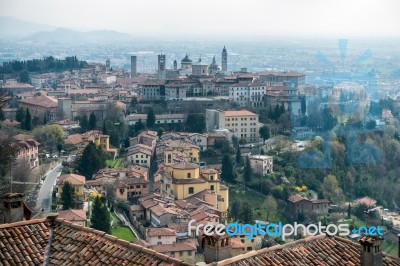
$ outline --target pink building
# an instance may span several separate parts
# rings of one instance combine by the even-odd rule
[[[147,228],[146,231],[146,240],[149,244],[153,246],[154,245],[171,244],[176,243],[176,234],[175,230],[168,228]]]
[[[26,139],[24,135],[18,135],[14,137],[15,142],[12,144],[16,147],[17,151],[15,156],[16,160],[27,160],[29,163],[31,168],[35,168],[39,165],[38,150],[40,143],[31,138],[27,138]]]

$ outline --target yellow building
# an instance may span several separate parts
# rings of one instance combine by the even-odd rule
[[[61,198],[63,184],[68,181],[72,186],[74,188],[76,208],[78,209],[82,209],[83,205],[83,201],[85,200],[84,188],[85,184],[85,177],[80,175],[72,174],[66,174],[68,175],[63,175],[58,178],[57,185],[57,197],[59,201]]]
[[[100,146],[102,149],[106,151],[109,150],[109,136],[107,135],[103,135],[100,131],[94,130],[90,131],[89,131],[82,134],[82,141],[84,146],[87,146],[89,142],[93,142],[96,146]]]
[[[212,205],[224,214],[226,214],[229,205],[228,188],[220,184],[220,180],[218,171],[211,169],[200,169],[198,165],[190,162],[183,161],[176,163],[170,163],[166,162],[166,169],[167,175],[164,175],[163,179],[170,179],[162,181],[162,186],[171,186],[167,188],[162,188],[163,191],[169,191],[176,200],[189,198],[206,190],[210,191],[204,197],[205,201]]]
[[[158,151],[161,151],[165,154],[163,154],[165,162],[170,164],[174,162],[181,161],[185,161],[195,163],[199,163],[199,147],[189,142],[181,140],[167,140],[159,144]]]
[[[228,129],[239,139],[243,139],[250,143],[257,142],[260,140],[259,131],[260,126],[258,114],[251,112],[247,110],[229,111],[223,111],[219,110],[207,109],[206,112],[206,125],[208,130],[221,129]]]

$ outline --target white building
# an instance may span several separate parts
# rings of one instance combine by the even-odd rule
[[[172,83],[173,84],[169,84],[165,85],[165,100],[182,100],[186,98],[187,89],[185,85],[184,84]]]
[[[274,172],[273,171],[273,158],[272,156],[258,155],[253,155],[249,157],[252,171],[256,174],[263,175]]]
[[[262,83],[254,82],[243,82],[241,83],[237,83],[229,86],[229,99],[238,103],[242,107],[263,107],[263,98],[266,93],[266,85]]]
[[[148,168],[150,168],[153,152],[152,148],[146,145],[140,144],[136,144],[135,146],[131,147],[128,148],[127,156],[127,160],[129,163],[144,166]]]
[[[156,119],[155,124],[169,124],[184,123],[186,119],[186,115],[182,114],[162,114],[160,115],[155,115]],[[142,123],[146,124],[147,118],[147,114],[133,114],[126,116],[126,120],[129,126],[130,125],[135,125],[140,119]]]

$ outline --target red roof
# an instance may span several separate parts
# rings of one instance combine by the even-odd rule
[[[281,245],[272,246],[272,247],[250,252],[227,259],[216,263],[215,266],[227,265],[236,266],[248,265],[257,266],[271,266],[269,265],[290,266],[304,265],[311,266],[326,266],[330,265],[345,266],[356,266],[361,265],[360,259],[361,247],[359,244],[343,238],[337,237],[331,237],[323,235],[318,235]],[[400,266],[400,259],[383,253],[383,266]]]
[[[240,110],[238,111],[225,111],[225,116],[228,117],[232,117],[249,116],[256,116],[258,115],[247,110]]]
[[[27,221],[0,225],[0,265],[44,265],[46,259],[49,265],[133,265],[186,266],[191,265],[174,258],[170,257],[139,245],[128,242],[94,229],[77,225],[62,219],[38,219]],[[52,237],[50,238],[50,228],[52,228]],[[46,249],[47,245],[51,248]]]

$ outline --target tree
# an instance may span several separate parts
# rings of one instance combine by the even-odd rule
[[[136,97],[132,97],[130,102],[128,110],[128,114],[130,114],[134,112],[137,104],[137,99]]]
[[[157,132],[157,135],[160,139],[164,131],[163,128],[160,127]]]
[[[107,135],[108,133],[106,126],[105,120],[104,122],[103,120],[102,134]]]
[[[246,160],[246,162],[243,173],[243,177],[245,181],[246,185],[247,184],[250,182],[252,173],[251,165],[249,157],[247,157]]]
[[[18,80],[22,83],[28,83],[29,81],[29,72],[25,70],[24,70],[20,72],[19,76],[20,80]]]
[[[347,214],[347,218],[350,219],[351,217],[351,206],[349,202],[348,207]]]
[[[26,182],[34,182],[32,174],[32,168],[31,170],[29,159],[25,158],[27,159],[17,159],[11,166],[11,171],[13,179],[13,181]],[[13,187],[14,192],[25,192],[29,187],[29,185],[25,184],[14,184]]]
[[[142,121],[141,120],[140,118],[138,121],[138,122],[135,123],[134,128],[135,133],[137,134],[144,129],[144,125]]]
[[[239,144],[241,145],[245,145],[247,143],[246,139],[242,138],[239,140]]]
[[[239,145],[238,144],[236,151],[236,163],[239,163],[237,164],[241,163],[242,159],[241,152]]]
[[[80,126],[80,130],[82,134],[83,133],[87,131],[88,129],[88,124],[89,124],[87,115],[85,114],[81,115],[83,116],[77,118],[79,122]]]
[[[94,112],[92,112],[89,117],[88,126],[88,130],[92,130],[96,129],[96,126],[97,120],[95,115]]]
[[[26,108],[25,119],[23,122],[23,129],[28,130],[28,131],[32,129],[32,119],[31,115],[28,108],[27,110]]]
[[[332,202],[336,202],[340,199],[342,192],[341,188],[339,187],[339,183],[336,176],[334,175],[326,175],[323,181],[322,187],[322,191],[325,198]]]
[[[25,111],[21,108],[19,108],[16,113],[16,121],[21,122],[22,122],[25,116]]]
[[[153,127],[155,123],[156,119],[155,114],[153,108],[150,107],[147,112],[147,118],[146,125],[148,129],[149,127],[149,129]]]
[[[272,195],[268,195],[264,202],[264,205],[266,209],[267,215],[267,219],[268,221],[271,214],[274,218],[277,212],[277,203],[275,199]]]
[[[223,154],[232,152],[231,151],[231,149],[229,143],[226,139],[216,139],[214,143],[214,148],[222,153]]]
[[[4,121],[5,120],[5,116],[2,108],[0,108],[0,121]]]
[[[375,120],[371,120],[367,122],[366,125],[366,129],[371,130],[375,129],[376,127],[376,122]]]
[[[64,144],[64,140],[63,138],[64,134],[63,130],[60,125],[55,124],[51,124],[53,125],[46,125],[38,127],[35,128],[32,132],[32,133],[36,140],[40,143],[42,148],[52,151],[58,149],[58,147],[62,147]]]
[[[233,146],[238,146],[239,144],[239,139],[234,135],[233,134],[231,138]]]
[[[115,199],[115,187],[113,183],[112,182],[108,182],[103,185],[106,193],[106,199],[111,203],[113,203]]]
[[[248,224],[253,224],[254,222],[254,211],[252,206],[248,201],[244,201],[243,203],[241,215],[241,219],[243,223]]]
[[[96,146],[93,142],[89,142],[89,143],[85,148],[83,152],[81,157],[78,159],[77,166],[78,173],[85,176],[88,179],[92,179],[93,174],[97,172],[100,169],[105,167],[105,160],[104,155],[100,147],[96,147]]]
[[[234,181],[233,168],[231,160],[228,154],[225,154],[222,160],[221,175],[221,179],[226,181],[230,181],[230,182]]]
[[[110,214],[107,208],[103,202],[102,203],[101,197],[96,197],[93,204],[92,208],[91,219],[90,217],[91,227],[93,228],[110,234],[111,232],[111,223]]]
[[[259,129],[259,133],[261,137],[262,137],[264,142],[268,139],[270,138],[270,130],[268,126],[265,125],[263,126]]]
[[[64,182],[62,186],[61,199],[61,203],[63,207],[63,210],[66,210],[74,208],[75,204],[75,195],[73,186],[68,182]]]
[[[241,212],[241,202],[238,200],[234,200],[232,203],[230,210],[230,218],[231,218],[235,220],[237,220],[238,219]]]
[[[188,115],[186,122],[186,131],[190,132],[201,133],[205,132],[206,130],[206,122],[204,114],[200,113],[192,113]]]

